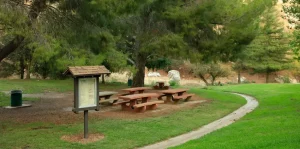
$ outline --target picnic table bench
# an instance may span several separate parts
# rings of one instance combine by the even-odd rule
[[[118,101],[118,98],[109,98],[113,95],[118,93],[117,92],[109,91],[101,91],[103,92],[99,92],[99,103],[111,102],[114,103]],[[102,99],[103,98],[105,99]]]
[[[142,93],[140,94],[135,94],[124,96],[119,96],[120,99],[123,99],[123,101],[115,103],[114,105],[121,105],[123,111],[124,110],[129,110],[137,112],[143,112],[146,110],[151,110],[157,108],[157,104],[161,103],[165,103],[162,101],[154,101],[150,102],[151,99],[153,98],[157,98],[159,95],[156,93]]]
[[[165,96],[166,96],[166,98],[165,102],[177,102],[182,99],[184,99],[184,101],[188,101],[194,94],[183,94],[187,91],[189,90],[187,89],[171,89],[167,90],[164,90],[159,92],[164,93],[157,98],[161,100],[162,100],[162,97]]]
[[[155,90],[156,89],[169,89],[169,86],[166,86],[164,81],[157,81],[155,86],[153,86]]]
[[[134,94],[135,92],[142,93],[146,90],[152,89],[149,87],[133,87],[135,88],[130,88],[122,89],[122,91],[126,91],[127,93],[121,95],[125,95]]]

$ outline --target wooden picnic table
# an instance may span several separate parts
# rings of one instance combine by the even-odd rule
[[[189,90],[187,89],[167,89],[169,90],[165,90],[159,91],[162,93],[167,97],[165,102],[172,102],[172,96],[178,94],[176,95],[180,96],[187,91]]]
[[[126,91],[130,93],[128,94],[134,94],[135,92],[142,93],[146,90],[152,89],[149,87],[133,87],[135,88],[130,88],[122,89],[122,91]]]
[[[107,102],[112,101],[113,101],[113,103],[117,101],[117,99],[110,99],[111,96],[115,94],[117,94],[117,92],[111,91],[101,91],[103,92],[99,92],[99,103]],[[103,100],[101,99],[104,98]]]
[[[161,81],[157,81],[156,83],[158,84],[160,89],[162,89],[164,86],[165,82]]]
[[[138,112],[141,112],[146,110],[147,109],[152,109],[156,108],[157,104],[160,103],[164,103],[160,101],[148,102],[153,98],[155,98],[159,96],[157,93],[143,93],[139,94],[135,94],[124,96],[119,96],[119,98],[125,100],[122,102],[120,102],[116,104],[121,104],[122,108],[122,110],[134,110]],[[137,101],[141,99],[141,102]]]

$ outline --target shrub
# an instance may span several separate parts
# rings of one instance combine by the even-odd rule
[[[291,83],[291,82],[288,76],[284,76],[283,78],[282,76],[282,81],[285,83]]]
[[[249,84],[247,83],[252,83],[248,80],[244,80],[242,83]]]
[[[179,84],[179,82],[174,80],[170,80],[172,81],[169,81],[170,86],[178,86]]]

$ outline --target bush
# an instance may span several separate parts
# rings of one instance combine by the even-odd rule
[[[244,80],[242,83],[249,84],[247,83],[252,83],[248,80]]]
[[[179,84],[179,82],[174,80],[170,80],[172,81],[169,81],[170,86],[178,86]]]
[[[283,78],[282,76],[282,81],[285,83],[291,83],[291,82],[288,76],[284,76]]]

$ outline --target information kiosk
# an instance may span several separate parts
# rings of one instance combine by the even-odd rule
[[[110,74],[110,71],[104,66],[75,66],[73,67],[68,67],[68,69],[63,73],[66,75],[72,75],[74,79],[74,106],[72,111],[77,114],[81,111],[84,111],[84,138],[88,138],[88,110],[94,110],[99,111],[99,105],[98,101],[99,91],[99,78],[101,75]]]

